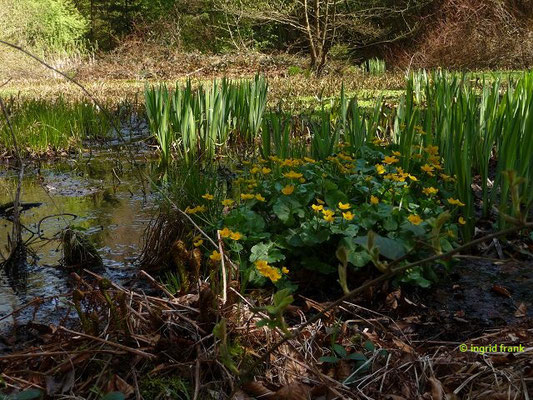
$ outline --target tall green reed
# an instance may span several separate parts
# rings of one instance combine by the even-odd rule
[[[268,85],[265,78],[258,75],[254,80],[231,81],[225,78],[220,82],[216,80],[207,88],[200,86],[194,90],[189,79],[184,88],[176,87],[171,95],[166,85],[154,86],[146,86],[145,91],[146,110],[151,129],[160,146],[162,159],[167,160],[171,157],[170,151],[172,147],[176,148],[178,155],[189,162],[200,157],[211,159],[216,155],[217,148],[224,147],[231,141],[251,144],[259,138],[267,102]]]

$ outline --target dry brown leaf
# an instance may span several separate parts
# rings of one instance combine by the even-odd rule
[[[232,400],[251,400],[253,399],[246,394],[246,393],[241,390],[238,390],[233,396]]]
[[[116,373],[110,380],[107,385],[106,392],[120,392],[125,395],[126,399],[130,396],[135,393],[134,388],[125,381],[119,376]]]
[[[521,303],[518,308],[514,315],[517,318],[522,318],[526,317],[527,313],[527,307],[525,303]]]
[[[275,393],[264,386],[262,382],[258,381],[252,381],[242,385],[243,391],[247,394],[254,397],[264,399],[275,399]]]
[[[393,339],[393,341],[397,348],[401,350],[406,353],[408,353],[414,355],[416,354],[415,350],[410,346],[402,341],[398,339]]]
[[[509,298],[511,297],[511,294],[508,289],[500,285],[494,284],[491,290],[496,293]]]
[[[499,366],[507,364],[512,361],[513,361],[514,357],[513,354],[508,354],[502,356],[496,355],[491,357],[492,364],[496,366]]]
[[[336,364],[335,369],[335,377],[337,381],[343,381],[350,376],[351,372],[351,368],[349,363],[343,360],[341,360]]]
[[[276,392],[276,400],[311,400],[311,388],[305,384],[297,383],[293,383],[288,385],[287,385],[282,388]]]
[[[433,377],[432,377],[428,379],[430,384],[431,384],[431,391],[432,399],[435,400],[442,400],[443,398],[444,392],[442,384],[439,380]]]
[[[386,305],[389,309],[394,310],[398,307],[398,301],[401,297],[401,289],[399,289],[395,291],[388,294],[385,300]]]

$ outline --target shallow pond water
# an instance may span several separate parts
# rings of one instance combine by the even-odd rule
[[[105,268],[101,273],[119,283],[134,277],[136,272],[134,262],[139,253],[143,232],[153,213],[154,196],[148,192],[149,184],[143,183],[138,174],[139,169],[147,173],[152,166],[151,162],[141,156],[136,160],[138,167],[134,167],[132,162],[113,150],[105,150],[94,154],[52,163],[32,164],[26,166],[22,191],[22,202],[27,203],[41,203],[22,212],[21,220],[25,227],[36,233],[40,226],[41,238],[25,230],[24,239],[30,241],[27,271],[15,280],[0,269],[0,319],[36,297],[48,297],[69,292],[68,273],[61,269],[62,248],[57,236],[69,224],[84,232],[97,249],[104,262]],[[0,167],[0,205],[13,201],[16,184],[16,172],[5,165]],[[0,219],[0,247],[3,257],[7,256],[7,241],[13,225],[5,217]],[[39,310],[39,315],[50,319],[61,300],[44,303]],[[33,316],[31,309],[16,318],[19,323]],[[0,321],[0,331],[14,321],[10,317]]]

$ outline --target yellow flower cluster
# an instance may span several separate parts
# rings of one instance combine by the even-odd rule
[[[332,223],[330,222],[334,222],[334,217],[335,213],[333,210],[327,209],[323,209],[322,211],[323,215],[323,219],[327,222]]]
[[[395,174],[390,173],[384,176],[384,179],[396,181],[394,182],[405,182],[407,178],[408,178],[413,181],[418,181],[418,179],[414,176],[408,173],[404,172],[402,168],[398,167]]]
[[[426,164],[421,167],[421,170],[426,173],[430,176],[434,176],[434,173],[435,167],[428,164]]]
[[[287,173],[284,173],[283,176],[290,179],[299,179],[303,177],[304,176],[300,173],[298,173],[296,172],[292,170]]]
[[[205,206],[201,205],[203,206],[198,206],[191,208],[192,207],[188,207],[185,209],[185,213],[192,215],[193,215],[197,213],[204,212],[207,210]]]
[[[338,154],[337,157],[345,161],[352,162],[355,160],[350,156],[342,152]]]
[[[270,279],[274,283],[281,279],[281,274],[279,269],[275,267],[270,266],[267,261],[263,260],[259,260],[255,262],[256,270],[263,276]]]
[[[297,167],[301,165],[302,163],[302,161],[298,159],[284,159],[286,160],[282,160],[278,161],[282,167]]]
[[[205,194],[201,197],[203,198],[210,201],[214,199],[214,196],[208,193]]]
[[[223,238],[229,238],[236,241],[242,239],[243,235],[239,232],[235,232],[230,230],[229,228],[225,227],[224,229],[220,230],[219,231],[220,237]]]
[[[266,200],[261,194],[257,193],[256,194],[252,193],[244,193],[240,195],[241,200],[250,200],[255,199],[258,201],[263,202]],[[224,200],[222,204],[225,205],[229,205],[233,204],[233,200],[231,200],[231,204],[228,200]],[[226,204],[224,203],[225,201],[226,203]]]
[[[217,251],[215,249],[209,257],[212,261],[220,261],[221,259],[221,254]]]
[[[430,196],[437,194],[439,190],[433,187],[426,187],[422,189],[422,191],[425,195]]]

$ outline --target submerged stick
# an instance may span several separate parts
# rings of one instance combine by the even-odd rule
[[[106,340],[99,337],[94,336],[79,332],[70,330],[62,326],[59,326],[58,329],[76,336],[80,336],[89,339],[103,343],[112,347],[114,347],[127,352],[138,355],[144,358],[154,359],[158,357],[153,354],[147,353],[143,351],[133,348],[117,343]]]
[[[13,219],[12,221],[13,225],[12,236],[10,246],[10,251],[11,253],[6,263],[12,262],[12,266],[16,268],[19,263],[18,255],[25,255],[22,239],[22,229],[20,219],[20,208],[22,184],[24,173],[24,165],[21,157],[17,139],[12,126],[7,109],[1,97],[0,98],[0,105],[12,138],[13,144],[15,151],[15,155],[19,169],[17,187],[13,204]]]

